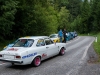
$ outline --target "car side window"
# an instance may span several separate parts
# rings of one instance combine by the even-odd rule
[[[47,45],[53,44],[53,41],[49,39],[45,39],[46,46]]]
[[[33,40],[32,39],[28,39],[24,46],[27,47],[31,47],[33,43]]]
[[[36,45],[37,47],[44,46],[45,46],[45,43],[43,39],[39,39]]]
[[[31,47],[34,42],[34,40],[32,39],[20,39],[16,42],[15,43],[13,46],[14,47]]]

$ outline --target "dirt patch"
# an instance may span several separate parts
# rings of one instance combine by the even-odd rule
[[[98,55],[95,51],[93,47],[93,46],[92,44],[89,48],[88,53],[89,58],[87,62],[90,63],[99,63],[98,60],[99,60],[99,56]]]

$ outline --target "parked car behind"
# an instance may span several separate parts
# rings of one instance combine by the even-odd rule
[[[66,36],[66,41],[67,41],[71,40],[71,36],[70,32],[67,32],[66,34],[67,38]]]
[[[70,32],[71,36],[71,39],[75,38],[75,33],[74,32]]]
[[[74,31],[75,37],[79,36],[78,35],[76,31]]]
[[[9,47],[4,50],[0,51],[0,61],[3,61],[11,63],[13,65],[22,65],[31,64],[33,66],[39,66],[41,63],[41,61],[56,55],[59,54],[59,55],[63,55],[65,54],[66,44],[64,43],[55,43],[47,36],[34,36],[32,37],[24,37],[20,38],[16,41],[12,47]]]
[[[53,42],[60,42],[60,38],[59,38],[58,34],[52,34],[49,36]],[[62,38],[62,42],[64,39],[65,38]]]
[[[52,40],[55,42],[60,42],[60,37],[59,39],[58,34],[52,34],[49,36],[51,39]]]

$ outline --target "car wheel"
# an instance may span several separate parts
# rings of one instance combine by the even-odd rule
[[[60,55],[64,55],[65,53],[65,49],[63,48],[62,47],[59,53]]]
[[[36,67],[38,67],[41,63],[41,59],[38,55],[37,58],[36,56],[32,62],[32,65]]]

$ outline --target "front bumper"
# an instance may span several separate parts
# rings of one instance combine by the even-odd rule
[[[24,62],[20,60],[10,60],[4,59],[0,59],[0,61],[9,62],[13,63],[17,63],[22,64]]]

